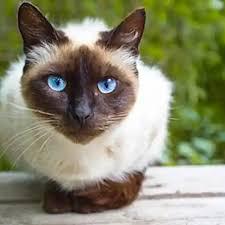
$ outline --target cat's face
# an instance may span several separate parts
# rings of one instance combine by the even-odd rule
[[[27,104],[30,108],[45,112],[45,114],[36,112],[40,119],[48,119],[53,121],[49,123],[71,140],[83,144],[88,142],[121,121],[126,118],[135,102],[138,88],[138,76],[135,63],[138,52],[138,47],[144,28],[145,15],[142,9],[136,11],[131,14],[117,27],[110,31],[101,32],[98,39],[93,43],[77,43],[71,40],[61,31],[55,30],[43,15],[34,7],[27,3],[23,3],[19,10],[19,26],[24,42],[24,49],[26,56],[26,61],[21,83],[23,96]]]

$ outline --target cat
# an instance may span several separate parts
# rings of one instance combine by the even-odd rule
[[[88,213],[114,209],[130,204],[137,196],[144,178],[144,173],[148,165],[161,158],[167,133],[167,127],[171,98],[172,84],[158,68],[149,66],[143,63],[139,55],[139,46],[145,26],[145,8],[139,8],[130,13],[119,25],[112,29],[107,27],[101,20],[93,19],[86,19],[79,24],[72,23],[63,27],[55,28],[39,10],[36,6],[26,2],[20,5],[18,12],[18,25],[23,41],[24,56],[17,62],[13,63],[1,82],[0,97],[0,111],[1,119],[0,136],[3,153],[11,160],[12,164],[32,171],[48,179],[44,196],[43,209],[49,213],[62,213],[69,212]]]

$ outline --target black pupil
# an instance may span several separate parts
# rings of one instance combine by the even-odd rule
[[[109,86],[110,79],[106,79],[108,80],[105,80],[104,84],[107,89]]]
[[[59,86],[61,81],[60,80],[58,77],[55,81],[56,85]]]

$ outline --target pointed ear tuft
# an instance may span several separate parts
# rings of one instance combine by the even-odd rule
[[[18,12],[18,26],[23,39],[24,45],[24,50],[26,54],[33,46],[35,46],[39,45],[43,42],[47,42],[51,43],[58,40],[59,38],[58,33],[48,21],[35,6],[27,2],[25,2],[20,5]]]
[[[144,31],[145,21],[145,10],[144,8],[140,8],[135,10],[131,13],[116,27],[112,30],[107,32],[103,32],[102,35],[103,41],[106,45],[108,47],[114,48],[118,48],[122,47],[127,48],[133,51],[134,54],[138,54],[138,47],[142,37]]]

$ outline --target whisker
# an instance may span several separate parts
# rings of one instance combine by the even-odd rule
[[[11,140],[18,136],[26,132],[42,126],[43,125],[47,124],[51,122],[55,122],[55,120],[46,120],[44,121],[37,122],[33,124],[31,125],[33,126],[29,126],[24,129],[26,130],[21,131],[23,132],[18,133],[9,139],[7,142],[3,143],[3,145],[8,144],[6,143],[13,141]]]
[[[26,117],[14,116],[9,116],[11,115],[7,116],[8,115],[2,116],[0,114],[0,119],[22,119],[26,120],[29,119],[33,119],[30,117],[31,118]]]
[[[47,137],[45,141],[44,141],[40,147],[39,151],[34,155],[40,155],[46,146],[48,142],[54,135],[53,134],[49,134],[51,135]],[[31,166],[34,164],[35,156],[34,156],[33,160],[31,162]],[[37,160],[37,157],[36,158]]]
[[[33,140],[34,138],[39,136],[40,135],[44,133],[42,132],[44,131],[40,130],[38,132],[33,135],[28,137],[27,139],[26,136],[22,136],[24,137],[23,141],[24,139],[26,140],[19,143],[18,144],[19,147],[14,149],[13,148],[14,155],[18,150],[19,152],[20,148],[24,147],[24,145],[28,143],[29,145],[29,142]]]
[[[17,157],[12,166],[12,169],[15,168],[16,165],[21,158],[23,156],[24,156],[25,153],[29,150],[30,150],[31,147],[40,140],[42,139],[40,138],[42,138],[48,134],[50,132],[46,132],[46,133],[40,136],[36,139],[26,148],[25,149],[21,154]]]
[[[30,108],[23,106],[21,106],[11,102],[8,103],[18,109],[23,110],[25,110],[35,112],[46,115],[55,116],[55,114],[50,113],[46,112],[36,109]]]
[[[34,137],[38,136],[37,137],[43,133],[44,132],[40,131],[38,132],[32,136],[31,136],[27,139],[24,141],[19,143],[17,147],[18,148],[13,149],[13,154],[15,154],[16,155],[19,150],[20,152],[20,149],[24,147],[25,144],[29,144],[34,138]]]
[[[12,111],[9,112],[0,112],[0,116],[2,117],[7,116],[5,117],[9,116],[10,117],[21,118],[24,117],[22,118],[27,118],[31,119],[36,117],[32,114],[29,114],[23,115],[23,112],[20,112],[16,111],[18,112]]]
[[[25,112],[11,111],[9,113],[5,112],[0,112],[0,119],[8,119],[6,118],[13,119],[25,119],[32,120],[32,119],[36,120],[37,118],[34,114],[28,113],[30,114],[24,114],[26,115],[22,114]],[[49,118],[47,119],[56,119],[56,115],[52,114],[53,115],[48,115]]]
[[[1,159],[13,144],[18,141],[25,137],[31,133],[35,131],[41,132],[47,128],[41,125],[37,125],[39,126],[32,127],[28,129],[24,130],[26,131],[20,132],[20,133],[16,135],[11,138],[6,143],[2,144],[2,145],[4,149],[0,155],[0,159]],[[7,145],[7,147],[4,147],[4,145]]]
[[[2,158],[10,148],[13,144],[20,140],[24,138],[28,135],[30,134],[25,134],[16,139],[12,142],[5,148],[4,149],[1,154],[0,157],[0,161]],[[29,137],[27,138],[29,139],[24,140],[26,141],[21,144],[21,143],[17,144],[20,146],[27,142],[30,142],[28,141],[33,139],[33,137],[37,136],[43,132],[43,129],[38,129],[37,131],[39,132]],[[19,149],[17,148],[16,150],[12,150],[15,152]]]

